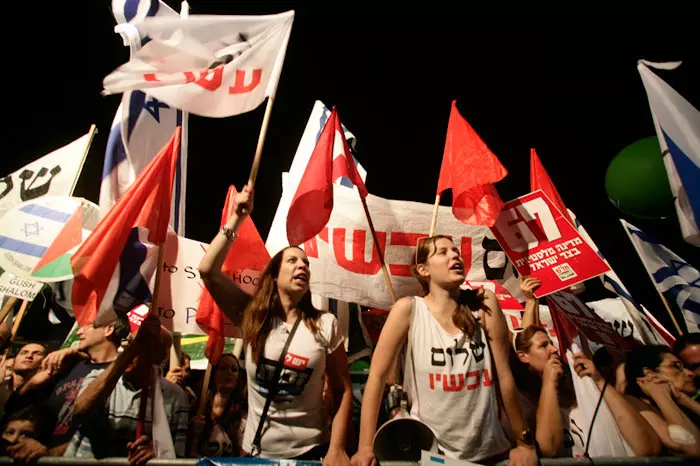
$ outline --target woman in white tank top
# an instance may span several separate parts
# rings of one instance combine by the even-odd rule
[[[363,398],[359,450],[352,460],[354,466],[370,466],[374,464],[373,444],[382,392],[401,347],[410,337],[412,349],[406,360],[405,376],[407,388],[412,404],[411,412],[436,433],[439,447],[446,456],[480,462],[502,458],[511,447],[499,419],[497,396],[498,388],[518,444],[510,453],[510,465],[535,465],[538,461],[531,435],[523,418],[508,361],[509,344],[505,319],[495,296],[489,291],[466,291],[459,289],[465,279],[465,269],[459,250],[447,236],[434,236],[419,243],[414,259],[413,271],[426,294],[425,298],[402,298],[393,306],[375,349]]]

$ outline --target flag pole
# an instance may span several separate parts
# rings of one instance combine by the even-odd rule
[[[654,287],[657,291],[672,321],[676,329],[681,336],[684,334],[675,317],[674,316],[669,304],[661,291],[656,284],[654,279],[649,271],[646,266],[643,265],[644,270],[646,271]],[[635,243],[632,239],[630,234],[628,230],[622,220],[620,220],[624,230],[638,255],[641,261],[642,255]]]
[[[79,178],[94,137],[98,131],[96,125],[92,124],[88,133],[88,138],[86,146],[82,157],[79,166],[75,179],[74,179],[69,192],[72,197]]]
[[[436,197],[434,207],[431,224],[429,232],[429,237],[433,237],[435,233],[436,226],[439,207],[440,199],[440,194],[437,194]]]
[[[197,414],[200,415],[204,415],[204,411],[206,407],[207,398],[208,392],[208,388],[212,370],[212,365],[209,361],[206,369],[203,381],[201,394]]]
[[[257,176],[268,127],[272,108],[274,101],[274,96],[269,96],[259,135],[259,136],[254,159],[251,168],[248,185],[251,190],[253,189]]]
[[[0,323],[4,322],[16,303],[18,299],[17,297],[11,296],[2,308],[0,312]]]
[[[146,377],[142,380],[140,398],[139,412],[136,433],[136,441],[145,433],[145,421],[147,405],[151,384],[153,383],[151,369],[146,373]],[[157,315],[158,304],[160,292],[160,284],[163,267],[162,265],[164,257],[165,242],[159,244],[157,265],[154,288],[151,306],[146,318],[152,315]]]
[[[395,292],[384,260],[384,255],[379,242],[377,236],[370,214],[366,201],[360,193],[360,197],[373,240],[374,246],[379,258],[383,274],[392,300],[392,304],[396,302]]]
[[[13,326],[11,332],[9,343],[5,349],[2,356],[2,361],[4,361],[9,353],[12,344],[18,331],[24,316],[29,303],[27,300],[23,300],[17,315],[14,320]]]

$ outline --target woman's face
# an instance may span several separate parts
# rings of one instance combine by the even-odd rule
[[[15,445],[19,440],[27,438],[35,438],[36,434],[34,424],[32,421],[26,420],[13,420],[8,423],[2,434],[2,439],[6,445]]]
[[[234,389],[238,380],[240,369],[238,362],[236,359],[230,356],[222,356],[217,366],[215,382],[217,388]]]
[[[417,268],[419,273],[429,279],[431,283],[448,288],[459,287],[465,281],[465,267],[459,250],[452,241],[446,238],[441,238],[435,241],[434,248],[425,264],[420,264]]]
[[[671,383],[680,391],[688,395],[695,395],[697,391],[697,388],[694,382],[694,373],[688,369],[685,368],[681,360],[673,354],[664,352],[661,364],[657,367],[656,372]]]
[[[531,340],[531,345],[527,352],[518,351],[518,355],[521,361],[526,364],[537,374],[543,374],[546,363],[553,357],[559,358],[559,354],[558,350],[551,340],[548,335],[538,330],[533,336]]]
[[[309,261],[304,251],[297,248],[288,248],[283,253],[277,280],[278,291],[293,294],[304,295],[309,289],[310,276]]]

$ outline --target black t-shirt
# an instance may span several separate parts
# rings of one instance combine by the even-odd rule
[[[51,448],[69,442],[78,428],[73,422],[74,405],[84,379],[89,373],[96,369],[105,369],[111,363],[95,363],[88,361],[80,361],[69,370],[59,376],[56,380],[28,393],[21,397],[13,395],[6,405],[6,414],[27,406],[33,405],[39,409],[53,428],[47,430],[52,431],[47,447]]]

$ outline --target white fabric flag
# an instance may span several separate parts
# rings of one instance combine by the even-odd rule
[[[153,391],[154,395],[152,402],[153,413],[152,416],[153,421],[152,426],[152,440],[156,458],[163,459],[176,459],[176,454],[170,427],[164,405],[164,400],[160,383],[160,375],[157,368],[154,367],[152,379],[155,386]]]
[[[700,332],[700,272],[672,251],[636,227],[624,220],[620,220],[633,245],[656,287],[663,295],[670,306],[677,306],[682,314],[689,332]]]
[[[661,335],[653,323],[649,321],[643,308],[636,302],[600,251],[581,223],[572,211],[567,209],[570,217],[580,235],[605,262],[610,267],[609,271],[600,276],[604,287],[618,296],[623,308],[618,308],[616,312],[603,314],[597,312],[602,318],[613,325],[621,336],[631,336],[624,327],[627,327],[633,337],[646,344],[670,344],[667,338]],[[594,310],[599,311],[595,306]]]
[[[573,354],[582,352],[577,344],[573,342],[571,350],[567,351],[567,360],[571,371],[578,410],[580,414],[577,425],[582,431],[586,439],[590,438],[590,444],[588,448],[589,457],[622,457],[633,456],[632,450],[623,437],[611,412],[606,403],[602,402],[595,418],[593,416],[601,394],[594,381],[588,376],[582,378],[577,375],[573,363]],[[615,390],[610,385],[606,390]]]
[[[78,179],[94,133],[90,132],[76,140],[26,165],[20,169],[6,176],[0,178],[0,218],[14,205],[47,195],[54,196],[70,196]]]
[[[647,65],[669,70],[669,66],[640,61],[637,66],[647,94],[665,166],[674,198],[682,233],[686,241],[696,246],[700,246],[700,228],[698,224],[700,213],[700,112],[670,86],[650,70]]]
[[[171,106],[205,117],[226,117],[251,111],[260,105],[266,97],[274,96],[284,59],[294,17],[294,10],[275,15],[259,16],[232,16],[192,15],[187,18],[148,18],[122,27],[119,32],[149,40],[127,63],[118,68],[103,80],[104,92],[109,94],[147,88],[150,95]]]

